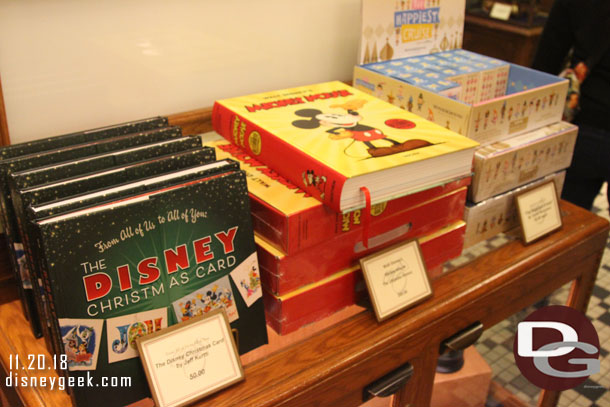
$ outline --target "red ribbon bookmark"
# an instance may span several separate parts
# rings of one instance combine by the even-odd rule
[[[370,192],[368,188],[363,186],[359,189],[364,193],[365,199],[365,211],[362,223],[363,223],[363,243],[365,248],[368,249],[369,231],[370,227],[371,207],[371,199]]]

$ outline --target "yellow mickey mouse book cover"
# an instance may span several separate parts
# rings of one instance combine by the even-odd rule
[[[262,162],[338,212],[346,212],[364,207],[366,202],[364,186],[373,204],[400,197],[470,173],[474,149],[478,143],[340,82],[336,81],[216,101],[212,117],[214,128],[219,134],[246,150]]]

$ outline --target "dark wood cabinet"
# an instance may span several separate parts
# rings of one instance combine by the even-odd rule
[[[534,57],[543,28],[542,25],[531,27],[526,27],[467,13],[465,19],[463,48],[475,52],[504,60],[510,62],[525,66],[530,66]]]

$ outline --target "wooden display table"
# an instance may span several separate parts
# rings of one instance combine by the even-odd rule
[[[530,246],[515,240],[433,281],[434,294],[431,299],[380,324],[370,311],[357,312],[341,321],[314,333],[305,328],[307,339],[272,338],[273,342],[288,341],[264,346],[255,356],[249,355],[245,364],[246,380],[195,404],[199,406],[359,406],[362,402],[363,387],[408,362],[414,366],[414,374],[394,400],[396,406],[427,406],[430,402],[439,347],[444,339],[478,321],[488,328],[574,280],[567,304],[580,310],[586,310],[610,228],[607,221],[568,203],[561,202],[564,226],[561,230]],[[0,361],[6,371],[11,353],[21,355],[45,353],[43,341],[33,339],[20,312],[20,305],[14,300],[0,305]],[[27,406],[69,406],[69,397],[62,391],[51,392],[43,388],[17,388],[17,392]],[[539,406],[554,406],[558,398],[557,392],[543,392]]]

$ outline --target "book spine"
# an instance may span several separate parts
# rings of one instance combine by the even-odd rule
[[[64,353],[57,314],[55,307],[54,296],[49,278],[47,262],[42,240],[42,232],[40,227],[33,222],[30,228],[35,261],[39,276],[38,282],[45,295],[44,312],[48,326],[50,342],[51,346],[49,350],[58,355]],[[64,375],[67,373],[58,369],[58,374]]]
[[[261,278],[264,286],[275,295],[283,295],[313,282],[327,277],[341,270],[352,266],[362,257],[402,240],[424,236],[438,230],[446,225],[462,219],[466,197],[466,187],[455,192],[409,209],[371,224],[369,244],[368,248],[363,245],[361,228],[354,229],[291,255],[279,257],[259,245],[258,250],[258,258],[261,269],[269,270],[269,273],[262,273]]]
[[[144,131],[160,128],[169,126],[167,117],[155,117],[146,119],[94,129],[56,136],[52,137],[3,147],[0,151],[0,155],[3,159],[15,157],[77,144],[99,139]]]
[[[250,193],[250,203],[253,225],[254,230],[255,230],[282,249],[283,251],[287,251],[290,243],[289,236],[290,225],[292,217],[288,217],[271,206]]]
[[[50,342],[47,317],[45,317],[46,313],[44,309],[45,296],[39,283],[39,279],[35,269],[32,267],[34,259],[32,252],[31,242],[28,236],[27,229],[26,216],[22,201],[19,194],[15,188],[14,182],[10,182],[10,186],[17,228],[17,234],[15,238],[16,242],[21,244],[24,254],[24,263],[19,267],[25,267],[30,277],[32,288],[32,294],[36,313],[38,317],[40,325],[40,332],[45,339],[48,349],[53,350]]]
[[[322,163],[305,154],[296,147],[282,140],[266,130],[246,119],[220,103],[216,102],[213,108],[212,118],[214,130],[220,135],[253,155],[266,165],[294,183],[312,196],[332,208],[337,212],[340,212],[340,197],[346,177]]]
[[[34,297],[33,286],[30,276],[26,272],[25,263],[25,255],[22,253],[21,244],[15,241],[15,234],[14,213],[12,204],[10,201],[10,191],[7,191],[8,187],[7,178],[5,174],[2,176],[3,181],[0,188],[0,206],[2,210],[0,213],[2,219],[5,238],[8,248],[8,252],[13,273],[17,283],[20,296],[25,317],[30,323],[33,335],[39,339],[42,335],[39,316],[36,312],[36,306]]]
[[[297,213],[289,218],[289,227],[287,230],[287,241],[288,239],[286,254],[293,254],[327,240],[341,233],[336,226],[340,219],[351,216],[347,213],[341,214],[331,210],[325,206],[319,206]]]

